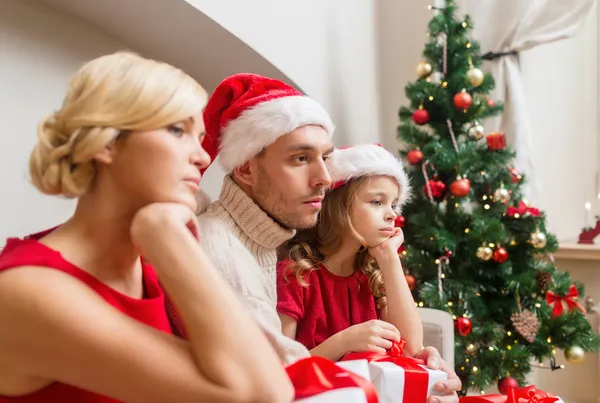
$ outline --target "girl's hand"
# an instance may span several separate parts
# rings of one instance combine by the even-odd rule
[[[392,258],[397,260],[398,256],[398,248],[402,245],[404,241],[404,237],[402,229],[397,227],[393,235],[387,240],[381,244],[377,246],[369,248],[369,252],[372,257],[379,263],[386,259]]]
[[[338,333],[342,345],[346,353],[351,352],[369,352],[384,353],[392,347],[392,341],[400,342],[400,333],[394,325],[380,320],[373,320],[352,326]]]

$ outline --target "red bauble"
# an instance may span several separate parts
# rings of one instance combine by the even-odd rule
[[[487,98],[487,103],[489,107],[494,107],[495,105],[495,101],[492,99],[491,98]]]
[[[397,250],[397,252],[399,255],[406,250],[406,246],[405,245],[401,245]]]
[[[514,183],[518,183],[521,181],[522,177],[519,171],[515,168],[509,168],[509,170],[511,177],[511,182]]]
[[[416,288],[417,282],[415,277],[410,274],[406,274],[405,276],[409,289],[412,291]]]
[[[408,162],[412,165],[417,165],[421,163],[423,159],[423,154],[420,150],[416,149],[414,150],[410,150],[407,155]]]
[[[456,180],[450,185],[450,192],[456,197],[464,197],[468,195],[471,187],[470,180],[466,178],[460,179],[460,178]]]
[[[472,98],[470,94],[464,90],[455,95],[453,99],[453,102],[456,108],[461,109],[468,109],[470,106],[472,102]]]
[[[455,322],[455,327],[458,332],[462,337],[466,336],[471,333],[472,327],[472,323],[470,319],[468,318],[463,317],[459,317]]]
[[[412,117],[414,122],[419,125],[423,125],[429,122],[429,115],[427,110],[420,108],[414,112]]]
[[[501,263],[506,262],[508,259],[508,253],[505,248],[501,247],[500,247],[494,251],[493,256],[494,261]]]
[[[509,376],[508,376],[501,378],[498,383],[498,388],[499,392],[505,395],[507,395],[510,389],[517,388],[521,387],[520,386],[517,380]]]
[[[395,219],[395,227],[403,228],[405,224],[406,220],[405,217],[401,216],[397,216]]]
[[[504,133],[500,132],[495,132],[490,134],[486,137],[486,138],[488,146],[488,149],[493,151],[502,150],[506,145],[506,141]]]
[[[429,185],[431,188],[431,196],[427,185],[428,184],[424,185],[424,190],[425,194],[434,198],[435,199],[441,199],[445,195],[446,189],[446,185],[441,181],[432,179],[428,181]]]

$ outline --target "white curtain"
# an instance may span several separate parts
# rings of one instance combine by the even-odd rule
[[[529,183],[524,190],[528,197],[536,197],[539,193],[536,171],[532,158],[534,149],[532,135],[520,70],[518,53],[539,45],[571,37],[576,33],[590,14],[596,0],[459,0],[460,12],[471,15],[475,27],[473,33],[474,39],[480,43],[483,52],[506,53],[517,52],[499,57],[486,63],[485,68],[492,73],[496,82],[496,89],[492,95],[494,99],[505,102],[505,110],[502,115],[485,121],[486,132],[503,130],[508,141],[517,151],[515,166],[529,177]]]

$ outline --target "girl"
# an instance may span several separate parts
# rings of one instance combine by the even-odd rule
[[[338,361],[345,353],[366,351],[383,352],[402,337],[407,341],[405,355],[414,356],[422,350],[423,329],[411,293],[406,282],[397,250],[403,241],[403,232],[398,228],[394,228],[394,221],[409,192],[408,180],[401,164],[394,156],[378,145],[362,145],[334,151],[327,161],[333,185],[324,200],[317,227],[298,235],[288,244],[288,259],[280,262],[278,268],[278,307],[284,334],[301,342],[314,354]]]
[[[167,64],[120,52],[93,60],[82,67],[72,79],[62,107],[39,124],[38,142],[30,157],[30,172],[33,183],[42,193],[78,198],[75,214],[62,226],[20,239],[9,239],[0,257],[0,402],[40,403],[179,402],[211,402],[290,401],[293,391],[278,358],[242,305],[219,276],[196,241],[197,228],[194,213],[202,168],[209,164],[209,157],[201,146],[204,130],[201,113],[208,95],[190,76]],[[171,334],[157,275],[183,318],[189,337],[189,343]]]

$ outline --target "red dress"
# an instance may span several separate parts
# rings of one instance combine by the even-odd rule
[[[290,263],[289,259],[278,263],[277,272],[277,309],[280,314],[288,315],[297,321],[296,340],[309,349],[314,348],[333,335],[354,325],[378,318],[374,300],[368,284],[368,277],[362,273],[356,272],[347,277],[338,276],[330,272],[322,265],[306,274],[304,278],[308,286],[304,287],[296,280],[295,276],[286,269]]]
[[[109,287],[91,275],[68,262],[56,251],[37,241],[51,231],[31,235],[23,239],[10,238],[0,254],[0,273],[15,267],[28,265],[46,267],[50,270],[58,270],[71,275],[91,288],[108,303],[130,317],[164,332],[171,333],[170,325],[165,311],[164,300],[164,294],[159,284],[156,274],[151,266],[147,264],[142,263],[145,295],[141,300],[129,297]],[[12,397],[0,396],[0,403],[118,403],[118,400],[100,395],[65,384],[56,382],[36,392],[18,397]]]

